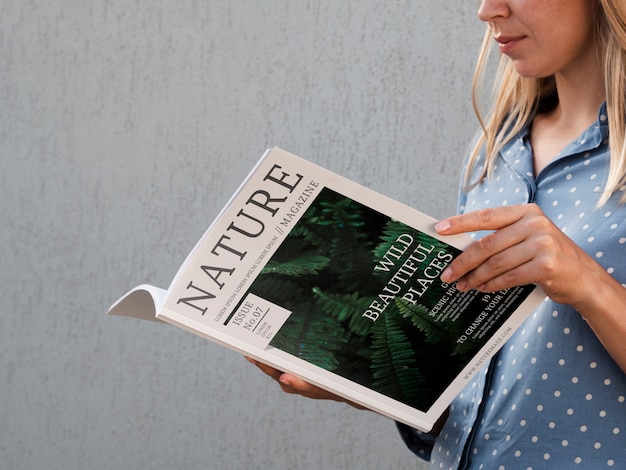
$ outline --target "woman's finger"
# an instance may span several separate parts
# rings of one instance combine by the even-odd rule
[[[542,211],[534,204],[521,204],[510,206],[482,209],[446,218],[435,224],[435,228],[438,233],[442,235],[449,235],[480,231],[498,230],[515,223],[525,216],[532,216],[542,214]]]
[[[270,366],[264,364],[249,357],[246,357],[247,360],[256,366],[266,374],[278,382],[281,388],[285,393],[301,395],[307,398],[322,400],[329,400],[343,402],[347,403],[356,408],[361,409],[365,409],[362,406],[349,401],[341,397],[309,383],[292,374],[283,372]]]

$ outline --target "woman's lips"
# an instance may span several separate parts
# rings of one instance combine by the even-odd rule
[[[515,46],[525,37],[521,36],[498,36],[494,37],[495,41],[499,43],[499,48],[502,54],[506,54],[512,51]]]

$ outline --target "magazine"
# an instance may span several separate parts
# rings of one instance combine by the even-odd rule
[[[465,235],[442,237],[435,232],[433,218],[279,148],[268,149],[184,261],[167,291],[145,284],[130,291],[112,306],[108,313],[168,322],[316,385],[395,420],[428,432],[460,390],[503,344],[546,295],[533,284],[492,293],[462,292],[440,280],[441,272],[473,239]]]

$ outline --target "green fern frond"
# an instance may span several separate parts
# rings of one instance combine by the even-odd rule
[[[290,276],[300,276],[312,274],[316,275],[322,270],[327,267],[330,262],[329,257],[314,255],[303,256],[282,262],[272,260],[268,262],[261,272],[263,274],[278,274]]]
[[[334,370],[338,367],[339,362],[335,355],[336,351],[341,351],[347,342],[342,325],[332,317],[319,315],[313,307],[310,305],[299,308],[282,327],[270,343],[273,346],[327,370]]]
[[[450,324],[444,322],[438,323],[430,314],[429,309],[422,305],[418,304],[412,304],[400,298],[395,298],[394,300],[399,312],[403,318],[409,319],[414,326],[425,335],[426,341],[430,343],[436,343],[444,341],[449,343],[454,333],[449,331]]]
[[[314,287],[313,291],[321,308],[341,322],[348,320],[348,327],[351,332],[360,336],[367,335],[371,328],[372,322],[362,316],[371,302],[370,298],[359,297],[358,291],[350,294],[335,294],[323,292],[319,287]]]
[[[423,400],[424,393],[428,393],[428,387],[424,378],[416,365],[417,361],[411,343],[402,328],[395,319],[395,315],[387,314],[380,318],[372,328],[372,340],[371,344],[372,354],[373,388],[383,393],[415,406],[419,406]]]
[[[412,231],[414,230],[402,223],[395,220],[389,220],[386,224],[383,232],[380,236],[380,242],[374,250],[374,255],[375,259],[383,259],[388,251],[390,250],[400,235],[407,233],[407,231]]]

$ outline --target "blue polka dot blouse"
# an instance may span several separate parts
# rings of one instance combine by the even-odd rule
[[[554,303],[547,298],[476,378],[461,393],[450,408],[450,415],[438,437],[422,436],[401,426],[402,436],[417,454],[430,458],[432,469],[487,469],[626,468],[626,376],[608,354],[580,315],[572,307]],[[620,282],[626,284],[626,206],[618,205],[619,193],[599,209],[596,204],[606,180],[608,163],[608,129],[605,106],[601,107],[597,121],[567,147],[535,177],[528,129],[524,130],[503,149],[490,179],[460,195],[459,211],[466,212],[488,207],[534,202],[571,238]]]

